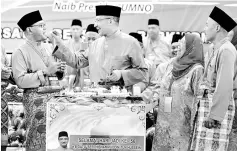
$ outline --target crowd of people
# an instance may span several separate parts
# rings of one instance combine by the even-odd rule
[[[6,82],[5,86],[10,82],[14,83],[20,88],[24,90],[22,102],[25,110],[24,114],[26,130],[26,151],[46,151],[46,104],[49,98],[60,93],[61,87],[51,87],[49,92],[48,86],[58,85],[52,82],[56,78],[66,83],[68,91],[72,91],[76,87],[83,87],[85,79],[89,78],[91,82],[97,83],[104,79],[122,83],[124,87],[131,89],[134,85],[141,88],[143,100],[148,104],[154,104],[147,114],[147,133],[146,150],[159,151],[210,151],[237,151],[237,113],[236,108],[237,104],[237,23],[227,14],[218,7],[214,7],[207,21],[204,29],[207,41],[211,43],[208,51],[204,51],[203,42],[199,36],[194,34],[177,35],[173,36],[172,44],[165,42],[160,36],[160,23],[158,19],[148,19],[148,35],[145,39],[139,34],[133,31],[129,34],[122,32],[119,27],[121,8],[116,6],[100,5],[96,8],[96,15],[94,24],[88,25],[86,32],[86,43],[80,38],[82,30],[82,22],[78,19],[73,20],[71,26],[71,39],[65,43],[57,32],[46,33],[46,25],[39,11],[30,12],[22,17],[17,24],[22,30],[26,38],[24,43],[13,52],[11,64],[12,69],[4,64],[2,58],[1,70],[2,80]],[[51,44],[44,43],[48,38]],[[68,148],[67,144],[63,146],[64,150]]]

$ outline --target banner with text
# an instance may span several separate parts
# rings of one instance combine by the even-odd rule
[[[122,13],[135,13],[150,14],[154,10],[154,6],[153,3],[141,2],[104,2],[90,3],[82,1],[74,0],[63,1],[61,0],[54,0],[53,7],[52,5],[52,10],[58,12],[95,12],[95,6],[100,5],[110,5],[117,6],[121,7],[122,11]]]
[[[130,104],[115,108],[106,106],[105,104],[97,103],[87,106],[80,105],[73,103],[47,103],[47,123],[46,129],[47,136],[46,140],[47,144],[47,150],[57,149],[60,145],[58,140],[58,136],[59,132],[63,131],[67,132],[69,137],[68,148],[69,148],[75,151],[92,150],[118,150],[141,151],[145,151],[145,125],[146,127],[145,118],[146,120],[145,111],[145,105],[140,105]]]

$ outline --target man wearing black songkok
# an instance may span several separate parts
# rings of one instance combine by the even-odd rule
[[[48,45],[42,42],[47,39],[46,32],[46,25],[41,16],[40,11],[35,11],[25,15],[19,20],[17,24],[23,31],[26,38],[25,42],[13,52],[12,59],[12,67],[14,79],[19,88],[24,89],[23,99],[23,103],[26,114],[26,123],[28,128],[28,132],[26,136],[26,151],[46,151],[46,118],[45,114],[46,110],[46,105],[48,97],[51,97],[56,94],[49,92],[45,93],[37,93],[41,90],[44,90],[45,86],[49,88],[49,78],[52,76],[56,77],[55,73],[65,69],[65,66],[60,63],[56,63],[53,59],[47,52],[52,52],[52,50],[47,50],[51,47],[46,46]]]
[[[146,39],[144,41],[145,53],[145,57],[149,60],[151,61],[157,66],[162,63],[169,61],[172,56],[171,50],[171,46],[161,38],[160,33],[160,24],[158,19],[149,19],[148,22],[148,35]]]
[[[236,22],[228,15],[222,10],[217,7],[214,7],[207,21],[205,29],[206,40],[212,42],[214,46],[214,50],[210,56],[205,69],[204,76],[199,88],[201,93],[198,100],[199,104],[195,130],[194,129],[193,140],[192,145],[190,150],[208,150],[223,151],[227,151],[229,140],[230,133],[232,126],[235,110],[235,105],[233,97],[233,93],[237,86],[237,83],[233,83],[236,81],[237,67],[237,53],[235,48],[232,43],[228,40],[227,36],[228,32],[236,26]]]
[[[88,41],[88,46],[90,46],[92,42],[99,38],[99,36],[97,28],[94,27],[94,24],[89,24],[87,27],[85,36],[86,38],[87,43]]]
[[[131,86],[145,79],[147,70],[142,53],[142,50],[137,40],[126,34],[120,31],[119,26],[121,8],[116,6],[106,5],[100,5],[96,7],[96,13],[95,26],[102,37],[98,38],[91,46],[89,50],[88,58],[83,58],[74,54],[70,53],[62,44],[58,36],[54,35],[57,42],[58,46],[53,55],[60,58],[64,60],[73,67],[77,68],[81,68],[89,65],[90,71],[90,80],[95,83],[100,82],[101,79],[120,83],[125,86]]]
[[[94,24],[89,24],[87,27],[85,35],[85,39],[88,45],[84,47],[86,47],[86,48],[83,53],[83,55],[88,56],[89,48],[92,43],[93,42],[97,39],[99,38],[98,30],[94,27]],[[85,68],[80,69],[80,76],[77,76],[76,78],[76,82],[82,84],[80,85],[84,85],[84,79],[89,79],[89,67],[85,67]]]
[[[82,33],[82,24],[81,20],[77,19],[73,19],[72,21],[70,30],[71,34],[71,39],[69,39],[66,43],[66,47],[69,48],[71,52],[80,54],[80,51],[83,49],[82,44],[83,46],[81,37]],[[71,92],[73,91],[73,87],[79,86],[82,83],[78,82],[74,82],[78,80],[77,79],[76,77],[80,77],[80,70],[78,70],[69,66],[67,66],[66,71],[66,75],[65,79],[67,80],[68,86],[68,91]]]
[[[54,151],[74,151],[71,149],[67,147],[69,146],[67,146],[69,141],[69,137],[67,132],[65,131],[61,131],[61,133],[60,131],[58,135],[58,139],[60,146],[58,148],[51,150]]]
[[[236,141],[237,137],[237,90],[236,88],[234,93],[235,107],[235,114],[233,122],[232,129],[230,134],[230,138],[229,142],[228,151],[233,151],[237,150],[237,142],[236,144],[237,140]],[[237,26],[235,26],[235,28],[231,30],[228,34],[228,37],[231,42],[235,47],[237,50]],[[236,77],[234,82],[236,85],[237,83],[237,78]],[[233,19],[235,20],[236,23],[237,21],[237,19]],[[235,75],[236,76],[237,76],[237,74]]]

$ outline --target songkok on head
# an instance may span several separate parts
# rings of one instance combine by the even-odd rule
[[[142,36],[141,34],[133,32],[132,32],[130,33],[129,34],[129,35],[135,38],[141,43],[143,43]]]
[[[96,6],[96,16],[111,16],[118,17],[119,19],[121,12],[121,7],[114,6],[108,5],[100,5]]]
[[[148,21],[148,25],[158,25],[159,27],[159,20],[157,19],[149,19]]]
[[[94,24],[89,24],[87,27],[86,32],[94,32],[98,33],[97,27],[96,29],[94,26]]]
[[[82,24],[80,20],[76,19],[75,18],[72,22],[71,26],[77,26],[75,25],[79,26],[82,26]]]
[[[68,133],[66,131],[63,131],[59,132],[58,138],[63,137],[63,136],[68,137]]]
[[[177,42],[183,38],[183,35],[179,34],[174,34],[172,38],[172,42],[171,43]]]
[[[210,15],[208,16],[211,18],[215,21],[223,28],[228,32],[232,30],[236,25],[236,22],[228,15],[223,11],[217,7],[215,6]]]
[[[26,30],[26,28],[31,26],[35,23],[39,21],[43,20],[39,11],[39,10],[32,12],[25,15],[17,22],[19,23],[17,23],[20,28],[24,31]]]

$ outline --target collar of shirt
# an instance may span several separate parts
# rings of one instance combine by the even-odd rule
[[[60,146],[57,148],[61,151],[67,151],[68,148],[64,148]]]
[[[111,35],[110,36],[106,36],[105,38],[106,40],[110,40],[116,38],[121,32],[119,28],[118,30]]]
[[[163,39],[162,40],[160,36],[159,38],[155,40],[151,40],[149,37],[149,43],[152,48],[155,48],[159,46],[159,44],[165,44],[164,40]]]
[[[214,45],[214,50],[218,50],[222,45],[228,41],[229,41],[227,37],[224,38],[218,42]]]
[[[26,41],[31,44],[36,48],[41,47],[42,42],[38,42],[27,39]]]

